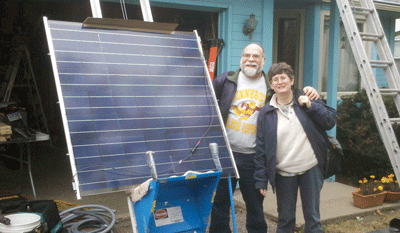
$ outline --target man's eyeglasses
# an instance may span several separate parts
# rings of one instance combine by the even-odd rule
[[[263,57],[261,55],[257,54],[243,54],[242,57],[246,59],[248,59],[252,57],[253,57],[254,60],[259,60]]]

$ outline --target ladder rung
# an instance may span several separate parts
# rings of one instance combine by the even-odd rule
[[[400,89],[390,89],[384,88],[386,89],[380,89],[380,92],[382,96],[393,96],[399,94],[400,94]]]
[[[370,14],[369,12],[354,11],[353,11],[353,14],[366,16]]]
[[[360,38],[364,41],[376,41],[374,42],[379,41],[379,38],[375,37],[374,37],[362,37]]]
[[[363,7],[353,6],[352,5],[353,12],[358,13],[370,13],[374,12],[374,9],[370,8]]]
[[[393,124],[397,124],[400,123],[400,118],[390,118],[390,122]]]
[[[390,61],[386,61],[374,60],[370,60],[371,67],[376,68],[386,68],[388,66],[394,64]]]
[[[386,64],[374,64],[376,65],[371,64],[371,67],[374,68],[386,68],[389,66]]]
[[[385,36],[382,34],[365,33],[360,33],[361,38],[366,41],[377,41]]]
[[[378,60],[370,60],[370,63],[379,64],[384,64],[389,65],[393,64],[392,61],[388,61]]]
[[[369,33],[360,32],[360,35],[362,36],[373,37],[382,38],[385,36],[383,34],[379,34]]]

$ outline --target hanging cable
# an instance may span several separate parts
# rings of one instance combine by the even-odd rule
[[[120,0],[120,2],[123,18],[125,20],[129,19],[128,18],[127,14],[126,9],[125,1],[124,0]]]

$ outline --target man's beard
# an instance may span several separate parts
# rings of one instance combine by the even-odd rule
[[[248,62],[250,63],[245,63],[243,67],[242,68],[243,73],[248,77],[253,77],[257,75],[262,70],[263,66],[259,67],[258,64],[254,63],[252,63]],[[245,65],[255,65],[255,67],[249,67]]]

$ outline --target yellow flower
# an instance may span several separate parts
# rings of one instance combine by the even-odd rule
[[[391,174],[387,177],[392,178],[394,177],[394,174]]]
[[[373,175],[371,175],[370,178],[374,179],[376,177]]]
[[[359,188],[357,188],[357,191],[360,192],[362,190]]]
[[[379,186],[378,189],[382,191],[383,190],[383,186]]]
[[[377,191],[377,190],[374,186],[373,191]]]
[[[364,180],[363,183],[367,183],[368,181],[369,180]]]
[[[359,183],[362,184],[364,182],[361,180],[359,180]]]

